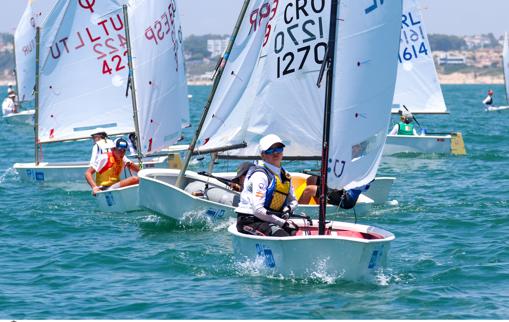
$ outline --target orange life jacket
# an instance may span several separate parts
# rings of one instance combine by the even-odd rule
[[[112,152],[107,152],[108,160],[106,164],[100,171],[96,172],[96,184],[99,186],[103,186],[108,187],[120,181],[120,177],[123,166],[123,160],[117,161],[114,157]]]

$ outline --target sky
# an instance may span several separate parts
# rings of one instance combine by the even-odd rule
[[[421,0],[427,33],[438,33],[456,35],[467,35],[493,33],[498,37],[509,29],[509,0]],[[242,4],[244,0],[180,0],[178,4],[184,32],[188,35],[219,34],[231,34]],[[28,1],[22,0],[0,0],[2,4],[2,9],[0,13],[0,32],[9,32],[13,33]]]

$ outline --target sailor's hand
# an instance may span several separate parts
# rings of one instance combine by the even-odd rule
[[[293,213],[290,207],[289,206],[285,206],[283,209],[280,217],[285,220],[288,220],[291,216]]]
[[[97,186],[95,187],[93,187],[92,191],[92,195],[95,196],[96,196],[96,193],[101,191],[101,189]]]
[[[294,236],[296,233],[298,229],[298,227],[294,222],[290,220],[286,220],[282,227],[281,228],[287,232],[290,236]]]
[[[239,184],[232,182],[230,184],[230,188],[236,191],[241,192],[241,188]]]

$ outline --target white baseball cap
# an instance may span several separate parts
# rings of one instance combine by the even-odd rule
[[[271,146],[277,143],[279,143],[285,146],[282,141],[280,137],[274,134],[269,134],[260,139],[259,144],[260,153],[261,152],[268,150]]]

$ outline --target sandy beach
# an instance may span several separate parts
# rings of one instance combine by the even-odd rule
[[[450,74],[439,74],[439,80],[441,84],[504,84],[503,75],[497,76],[496,77],[492,76],[477,76],[473,73],[454,73]]]
[[[450,74],[439,74],[439,79],[441,84],[504,84],[503,75],[497,76],[477,76],[473,73],[454,73]],[[197,86],[205,86],[212,85],[212,81],[203,79],[195,80],[197,79],[188,79],[188,85]],[[0,86],[7,86],[15,83],[14,79],[0,79]]]

